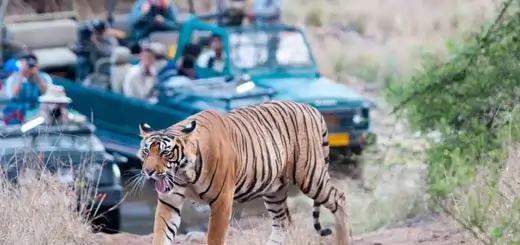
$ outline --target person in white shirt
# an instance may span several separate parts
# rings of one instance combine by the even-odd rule
[[[210,45],[211,49],[206,51],[201,54],[197,60],[197,65],[201,67],[208,68],[220,73],[224,71],[225,65],[225,56],[224,52],[222,39],[218,35],[214,34],[210,37]]]
[[[154,102],[156,99],[154,95],[155,88],[154,88],[157,83],[157,76],[159,68],[156,55],[154,51],[150,46],[147,45],[141,48],[140,59],[140,63],[130,68],[124,79],[123,84],[123,94],[126,96]]]

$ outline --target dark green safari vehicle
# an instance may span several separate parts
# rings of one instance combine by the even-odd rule
[[[122,195],[121,175],[118,165],[127,161],[124,157],[107,153],[102,143],[95,134],[95,127],[90,124],[50,125],[44,124],[43,118],[36,118],[20,125],[0,126],[0,166],[10,182],[16,184],[24,183],[23,173],[25,168],[57,174],[62,183],[70,186],[79,192],[78,196],[79,200],[67,200],[71,203],[76,203],[88,210],[92,210],[89,217],[95,217],[94,224],[103,226],[102,231],[113,233],[120,230],[120,212],[117,206],[121,201]]]

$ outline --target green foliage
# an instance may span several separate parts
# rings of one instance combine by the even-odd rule
[[[437,194],[446,194],[452,188],[459,185],[474,174],[474,168],[484,156],[503,157],[503,152],[499,152],[502,140],[496,135],[507,125],[516,125],[519,121],[511,121],[511,113],[515,108],[520,86],[520,13],[509,11],[513,8],[517,9],[519,0],[506,2],[496,21],[489,25],[483,25],[480,31],[457,42],[453,41],[447,44],[452,57],[449,62],[442,64],[433,56],[426,56],[424,60],[428,68],[421,73],[404,82],[391,83],[389,97],[402,102],[397,109],[404,111],[413,128],[425,132],[437,131],[443,133],[443,141],[433,144],[429,151],[431,189]]]
[[[503,4],[494,22],[483,24],[479,31],[458,40],[452,40],[447,44],[450,54],[450,61],[442,63],[434,54],[424,56],[425,70],[405,81],[395,81],[388,83],[388,97],[399,105],[395,109],[405,114],[413,129],[425,132],[440,132],[443,136],[431,144],[427,151],[429,189],[432,197],[441,209],[451,215],[479,241],[484,244],[520,244],[520,187],[506,193],[507,182],[502,179],[502,175],[506,172],[503,168],[510,149],[509,145],[520,141],[520,114],[518,110],[520,95],[520,0],[508,0]]]

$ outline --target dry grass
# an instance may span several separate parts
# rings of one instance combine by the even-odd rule
[[[234,245],[248,244],[255,245],[264,245],[266,239],[269,235],[271,231],[271,223],[270,219],[257,219],[244,220],[229,234],[234,238],[228,243]],[[312,244],[314,245],[329,244],[333,241],[333,236],[325,238],[325,239],[317,235],[313,228],[309,210],[301,210],[298,215],[293,215],[293,219],[298,221],[299,226],[292,226],[285,238],[289,245]]]
[[[393,78],[406,78],[416,70],[421,68],[420,54],[424,52],[433,52],[439,55],[445,55],[445,49],[444,45],[448,39],[478,28],[480,23],[492,15],[499,1],[471,0],[397,0],[393,1],[377,0],[352,0],[348,1],[330,0],[319,1],[289,0],[285,2],[288,21],[305,25],[313,43],[323,71],[343,81],[347,80],[346,75],[360,76],[369,82],[373,82]]]
[[[83,245],[92,244],[91,240],[93,236],[87,223],[77,212],[71,212],[67,200],[76,200],[77,194],[68,187],[61,183],[56,176],[44,174],[37,178],[34,172],[27,172],[25,175],[26,182],[17,187],[14,186],[6,180],[3,173],[0,174],[0,244],[13,244],[26,245],[43,244]]]

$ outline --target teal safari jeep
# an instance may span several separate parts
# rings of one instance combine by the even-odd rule
[[[196,73],[200,80],[175,88],[177,76],[166,77],[161,84],[159,104],[181,111],[188,111],[192,113],[209,108],[225,111],[272,99],[281,100],[290,100],[309,104],[319,109],[324,116],[330,131],[330,144],[333,154],[348,155],[352,153],[360,155],[366,146],[375,142],[375,135],[370,128],[370,110],[376,105],[345,85],[334,81],[320,74],[313,54],[305,35],[301,29],[287,25],[220,27],[203,22],[196,18],[189,18],[181,28],[176,54],[172,62],[176,62],[183,56],[183,49],[189,45],[199,45],[201,51],[196,60]],[[210,35],[217,35],[222,39],[225,53],[224,68],[218,72],[204,65],[212,51],[206,41]],[[235,91],[236,79],[246,76],[254,85],[254,90],[240,96]]]

